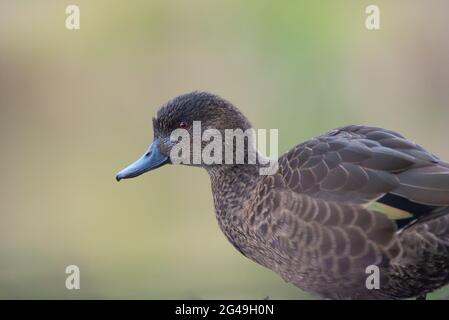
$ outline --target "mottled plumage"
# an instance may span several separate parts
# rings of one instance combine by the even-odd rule
[[[210,174],[216,214],[220,227],[228,239],[242,254],[279,274],[284,280],[320,297],[336,299],[398,299],[422,296],[449,283],[449,165],[424,149],[395,132],[379,128],[360,126],[347,126],[332,131],[297,146],[279,158],[279,171],[271,176],[259,176],[260,164],[226,165],[202,165]],[[201,120],[208,128],[245,130],[251,127],[249,121],[230,103],[212,94],[194,92],[174,99],[162,107],[154,121],[155,137],[160,144],[159,151],[167,157],[170,148],[166,141],[170,133],[180,121]],[[380,268],[380,289],[366,289],[367,269],[371,264]],[[125,173],[117,178],[128,178]]]

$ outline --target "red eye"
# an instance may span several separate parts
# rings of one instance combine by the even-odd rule
[[[185,129],[189,128],[188,127],[188,126],[186,122],[180,122],[178,126],[178,128]]]

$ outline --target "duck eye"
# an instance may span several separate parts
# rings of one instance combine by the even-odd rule
[[[188,126],[186,122],[180,122],[178,126],[178,128],[184,129],[188,128]]]

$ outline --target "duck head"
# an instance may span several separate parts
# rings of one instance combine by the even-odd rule
[[[251,124],[243,114],[229,102],[216,95],[205,92],[192,92],[177,97],[171,100],[161,107],[153,121],[153,125],[154,139],[147,151],[138,160],[121,171],[116,176],[116,180],[126,179],[136,177],[146,172],[156,169],[165,165],[175,163],[171,158],[171,151],[177,141],[173,141],[172,134],[176,129],[183,129],[192,139],[189,140],[191,144],[189,150],[193,150],[194,128],[196,123],[200,123],[201,136],[206,129],[214,129],[221,133],[228,129],[240,129],[244,131],[251,128]],[[195,164],[204,167],[209,165],[202,162]],[[207,142],[201,141],[201,147],[205,146]],[[186,156],[192,158],[192,153]],[[194,164],[194,160],[188,163]]]

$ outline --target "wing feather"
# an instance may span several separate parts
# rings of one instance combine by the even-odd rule
[[[388,194],[392,194],[404,198],[405,200],[428,206],[432,209],[449,206],[449,164],[442,161],[415,143],[392,131],[380,128],[360,126],[349,126],[337,129],[299,145],[284,155],[279,160],[279,173],[284,180],[287,188],[294,192],[329,201],[349,203],[356,205],[366,206]]]

